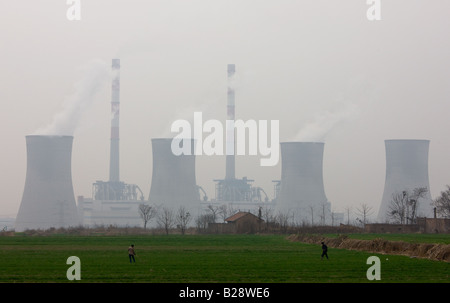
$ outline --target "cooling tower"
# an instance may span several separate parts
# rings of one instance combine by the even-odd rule
[[[430,204],[432,202],[429,185],[428,168],[428,160],[429,140],[385,140],[386,160],[386,174],[384,191],[377,218],[378,222],[387,222],[389,207],[391,203],[393,194],[403,193],[403,191],[412,192],[414,188],[422,187],[426,187],[428,191],[425,197],[418,200],[416,210],[417,216],[431,216],[432,212],[432,208]]]
[[[71,159],[73,136],[26,136],[27,156],[27,166],[25,186],[21,203],[16,220],[15,231],[23,231],[27,229],[43,229],[75,226],[79,224],[77,211],[72,182],[71,169]]]
[[[324,143],[316,142],[286,142],[280,143],[281,149],[282,168],[281,177],[281,185],[276,207],[278,211],[293,217],[294,223],[302,223],[323,224],[331,219],[329,218],[330,210],[330,205],[325,194],[323,179],[323,159]]]
[[[194,143],[194,139],[188,139],[191,143],[191,155],[186,155],[182,154],[177,156],[172,153],[171,147],[172,139],[166,138],[157,138],[152,140],[153,169],[151,186],[149,198],[150,203],[165,207],[175,212],[182,206],[193,214],[200,206],[200,199],[199,190],[196,183],[195,166]]]

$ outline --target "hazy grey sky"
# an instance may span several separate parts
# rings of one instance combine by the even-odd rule
[[[226,120],[227,63],[236,63],[236,119],[280,120],[280,141],[293,140],[315,121],[321,122],[333,120],[336,124],[322,126],[331,128],[324,140],[324,180],[326,193],[334,211],[343,211],[345,207],[368,202],[377,212],[383,194],[385,171],[384,139],[430,139],[429,168],[431,194],[434,199],[450,180],[449,104],[450,100],[450,2],[446,0],[381,0],[381,21],[368,21],[365,13],[369,7],[364,0],[150,0],[143,1],[81,0],[81,21],[69,21],[65,15],[70,6],[61,0],[33,1],[0,1],[0,93],[1,185],[0,216],[15,216],[20,205],[25,181],[26,165],[25,137],[48,125],[63,108],[63,101],[78,99],[87,101],[76,84],[88,80],[96,81],[94,98],[83,106],[74,136],[72,172],[75,195],[91,197],[92,183],[109,178],[110,104],[111,82],[102,78],[102,65],[109,74],[112,57],[121,59],[121,104],[120,129],[121,181],[140,185],[147,199],[150,188],[152,167],[151,138],[168,135],[172,121],[179,118],[192,119],[194,111],[202,111],[205,119]],[[237,157],[236,177],[248,176],[273,197],[272,180],[281,178],[281,162],[275,167],[259,167],[259,157]],[[197,183],[204,187],[210,197],[214,196],[214,179],[225,177],[225,158],[204,156],[197,158]]]

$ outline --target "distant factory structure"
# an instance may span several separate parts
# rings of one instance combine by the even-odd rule
[[[324,143],[318,142],[281,142],[281,155],[282,167],[276,206],[278,212],[289,214],[294,222],[300,224],[304,223],[325,225],[331,223],[331,205],[326,196],[323,181],[323,161]]]
[[[92,191],[92,198],[78,197],[78,208],[83,225],[90,226],[114,225],[119,226],[140,226],[142,221],[139,215],[139,205],[143,203],[144,199],[144,195],[138,185],[134,184],[128,184],[120,180],[120,131],[119,127],[120,117],[120,59],[112,59],[112,76],[111,99],[111,126],[110,149],[109,181],[97,181],[93,184]]]
[[[71,171],[71,165],[73,136],[51,136],[31,135],[26,137],[27,157],[27,165],[25,185],[22,199],[15,223],[15,230],[20,232],[29,229],[33,229],[64,228],[72,226],[76,226],[80,224],[74,194]]]
[[[175,155],[170,145],[175,143],[173,138],[152,138],[152,175],[149,194],[147,199],[138,185],[122,182],[120,176],[120,133],[119,129],[120,107],[120,59],[112,59],[110,160],[108,181],[99,180],[92,183],[92,197],[78,196],[76,202],[72,183],[71,164],[73,136],[48,136],[38,135],[26,136],[27,158],[26,180],[22,199],[15,223],[15,231],[30,229],[45,229],[53,227],[92,226],[144,226],[139,210],[141,204],[151,205],[160,210],[165,208],[175,212],[182,207],[194,218],[213,207],[228,206],[236,211],[260,216],[262,208],[273,209],[273,215],[286,214],[291,224],[336,225],[343,221],[343,214],[334,214],[325,192],[323,173],[324,142],[281,142],[281,178],[274,178],[273,197],[269,197],[264,189],[254,185],[254,179],[236,177],[235,153],[226,153],[225,178],[212,180],[215,184],[213,197],[209,197],[201,185],[197,184],[195,153]],[[417,216],[428,216],[432,215],[428,175],[428,140],[386,140],[386,175],[384,191],[378,214],[378,222],[384,222],[394,193],[410,191],[418,187],[426,187],[428,192],[419,203],[415,200]],[[235,93],[233,81],[236,71],[234,64],[227,64],[227,120],[235,120]],[[235,140],[234,134],[227,134],[227,140]],[[195,140],[191,139],[191,149],[195,150]],[[234,141],[225,145],[236,147]],[[185,144],[185,140],[176,143]]]
[[[261,187],[256,187],[251,184],[255,181],[244,177],[240,179],[236,177],[235,150],[230,154],[226,154],[226,171],[224,179],[215,179],[215,198],[210,201],[202,201],[203,206],[214,205],[228,205],[233,208],[256,211],[265,205],[272,205],[272,201]],[[227,78],[228,82],[227,91],[227,120],[235,121],[235,90],[233,86],[233,81],[236,71],[235,64],[228,64],[227,69]],[[227,146],[235,147],[235,133],[228,133],[226,137],[229,140],[234,140],[231,142],[226,142]],[[233,128],[226,131],[236,132]]]
[[[191,216],[196,216],[200,211],[200,200],[199,187],[196,182],[194,145],[194,141],[192,138],[190,144],[192,151],[190,155],[181,154],[177,156],[172,153],[171,146],[173,138],[154,138],[152,141],[153,166],[151,187],[149,195],[149,203],[161,208],[171,209],[173,211],[177,211],[180,207],[184,207],[186,212],[189,212]],[[179,144],[184,144],[184,140],[180,140]]]
[[[412,201],[407,201],[409,209],[415,208],[415,217],[430,217],[434,214],[431,204],[432,200],[430,192],[428,169],[429,140],[396,140],[385,140],[386,162],[386,173],[384,190],[381,203],[379,208],[377,221],[382,223],[389,221],[388,213],[392,204],[393,195],[399,194],[403,195],[411,194],[415,188],[426,188],[427,192],[423,198]]]

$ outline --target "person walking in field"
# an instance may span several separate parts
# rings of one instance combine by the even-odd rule
[[[326,244],[323,242],[321,242],[322,246],[322,251],[321,260],[323,260],[323,257],[326,256],[327,260],[329,259],[328,256],[327,252],[328,248]]]
[[[128,252],[129,258],[130,263],[134,262],[135,264],[135,258],[136,252],[135,254],[134,244],[133,244],[128,248]]]

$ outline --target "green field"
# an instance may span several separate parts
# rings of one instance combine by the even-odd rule
[[[0,237],[0,282],[78,282],[68,280],[66,276],[67,269],[71,266],[66,264],[67,257],[76,256],[81,260],[81,282],[126,282],[193,283],[197,282],[248,283],[299,283],[303,282],[322,283],[365,283],[394,282],[445,283],[450,281],[450,263],[391,255],[386,255],[330,248],[329,252],[330,260],[320,260],[321,246],[288,241],[286,236],[280,235],[199,235],[79,236],[54,235],[50,236],[35,236],[17,235]],[[369,281],[366,277],[366,270],[371,266],[366,264],[367,258],[372,255],[379,256],[381,261],[381,281]],[[127,249],[131,243],[135,244],[137,255],[136,264],[129,264]]]

